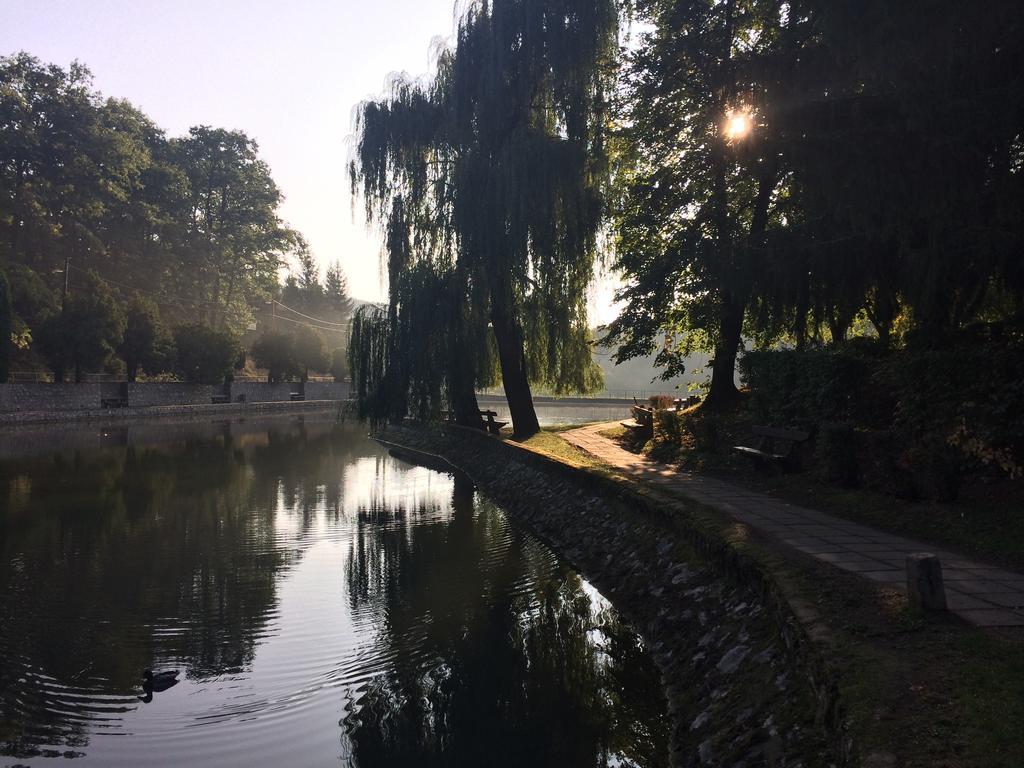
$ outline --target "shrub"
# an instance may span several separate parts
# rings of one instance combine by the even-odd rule
[[[929,475],[937,477],[954,465],[962,469],[972,465],[998,469],[1013,477],[1020,477],[1024,460],[1024,344],[1019,333],[993,327],[980,326],[961,333],[941,349],[910,349],[886,362],[877,373],[877,379],[894,392],[897,404],[894,415],[894,426],[909,437],[912,459]],[[952,462],[951,456],[960,455],[960,463]],[[951,486],[940,482],[944,493]]]
[[[887,406],[879,401],[869,386],[872,372],[878,365],[878,356],[860,345],[850,345],[831,349],[821,349],[805,351],[787,350],[757,350],[744,353],[739,363],[742,382],[751,389],[750,406],[756,419],[774,423],[833,421],[862,422],[865,416]]]
[[[851,424],[827,422],[820,425],[815,440],[815,455],[818,472],[825,481],[851,487],[858,485],[860,473],[858,457],[859,451],[859,435]]]
[[[681,445],[683,441],[684,427],[681,413],[672,409],[670,410],[656,410],[654,414],[654,438],[659,441],[666,442],[675,445]]]
[[[346,350],[339,348],[333,349],[330,371],[336,382],[344,382],[348,377],[347,355]]]
[[[297,359],[293,337],[287,333],[272,330],[266,332],[254,343],[251,351],[256,364],[268,370],[268,381],[272,383],[289,380],[298,376],[300,372],[300,366]]]
[[[186,381],[203,384],[218,384],[223,382],[231,375],[239,350],[239,342],[229,330],[216,329],[200,323],[177,326],[174,330],[174,339],[176,350],[176,365],[178,372]]]
[[[173,345],[170,336],[162,324],[157,307],[152,301],[142,298],[136,298],[130,303],[127,311],[125,332],[118,351],[125,364],[128,380],[134,382],[140,367],[150,374],[160,373],[173,367],[174,359]]]
[[[701,452],[714,453],[718,451],[722,430],[721,418],[716,412],[702,408],[679,414],[679,418],[682,431],[692,436],[694,449]]]
[[[835,349],[802,351],[782,350],[748,352],[741,360],[741,374],[751,390],[750,405],[755,418],[772,423],[807,422],[822,426],[818,449],[819,472],[834,482],[853,483],[856,469],[866,484],[904,496],[924,496],[943,499],[955,499],[964,473],[973,469],[997,470],[1016,478],[1024,473],[1024,329],[1000,325],[980,325],[930,341],[931,346],[909,344],[907,348],[883,357],[872,344],[848,344]],[[861,451],[859,468],[850,446],[857,442],[864,444],[870,431],[888,437],[866,441],[873,446]],[[844,422],[858,429],[852,435],[830,429],[829,422]]]
[[[295,358],[303,381],[308,379],[309,370],[323,370],[327,365],[324,340],[318,332],[307,326],[298,326],[292,334]]]
[[[94,272],[89,272],[83,282],[66,300],[64,310],[52,313],[40,325],[37,335],[38,346],[54,372],[56,380],[63,380],[65,371],[73,367],[76,381],[82,381],[84,373],[104,369],[122,341],[125,328],[125,317],[109,289]]]
[[[655,410],[670,409],[674,409],[675,406],[673,397],[669,395],[659,394],[649,396],[648,401],[650,406]]]

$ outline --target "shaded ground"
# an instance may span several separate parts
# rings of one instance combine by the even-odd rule
[[[598,424],[563,432],[562,436],[566,441],[637,479],[662,489],[709,505],[773,538],[779,543],[872,581],[899,588],[905,583],[905,564],[907,556],[931,548],[923,542],[897,536],[811,508],[795,505],[735,484],[677,468],[625,450],[600,432],[609,426]],[[942,563],[949,606],[959,617],[979,626],[1024,626],[1024,575],[995,567],[985,561],[968,559],[948,551],[932,549]]]
[[[995,768],[1018,768],[1024,764],[1024,742],[1019,725],[1024,721],[1024,634],[1018,629],[978,629],[951,617],[911,613],[901,590],[836,569],[800,552],[773,544],[773,540],[709,507],[688,506],[686,525],[697,525],[729,541],[734,548],[754,558],[776,581],[787,585],[797,609],[815,614],[825,629],[816,638],[833,660],[849,725],[863,755],[873,755],[873,766],[923,766]],[[547,433],[528,440],[526,446],[607,477],[616,477],[616,469]],[[666,494],[624,475],[618,480],[656,498]]]
[[[879,528],[892,533],[933,543],[970,557],[979,557],[1015,570],[1024,569],[1024,484],[980,473],[966,480],[956,501],[916,500],[903,499],[864,488],[846,488],[825,482],[812,471],[787,474],[765,470],[729,450],[734,445],[751,445],[751,420],[743,415],[724,414],[717,417],[713,428],[705,431],[706,437],[698,444],[691,435],[684,435],[682,445],[660,440],[639,440],[618,425],[601,432],[627,450],[688,470],[724,480],[798,504]]]

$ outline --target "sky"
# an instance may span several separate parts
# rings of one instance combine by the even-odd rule
[[[194,124],[242,130],[255,139],[286,199],[278,212],[306,237],[322,269],[338,259],[348,277],[351,295],[374,302],[386,298],[386,283],[380,268],[381,238],[365,224],[361,203],[353,209],[346,172],[353,110],[361,101],[382,94],[389,75],[402,71],[417,77],[431,70],[431,54],[438,38],[451,39],[455,21],[453,0],[0,0],[0,56],[24,50],[46,62],[67,66],[76,58],[92,70],[95,86],[105,95],[127,99],[146,113],[171,136],[183,135]],[[598,322],[607,322],[613,313],[609,280],[601,280],[591,296],[591,317]]]

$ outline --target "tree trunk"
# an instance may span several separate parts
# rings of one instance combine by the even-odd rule
[[[739,393],[735,385],[735,366],[742,335],[742,326],[747,302],[727,294],[723,299],[721,304],[718,333],[718,340],[715,346],[710,389],[704,405],[714,408],[727,408],[738,400]]]
[[[466,337],[460,332],[453,332],[449,341],[448,394],[455,422],[462,426],[483,430],[484,426],[476,396],[474,382],[475,376],[470,353],[461,342]]]
[[[832,344],[837,345],[845,341],[849,324],[847,317],[841,310],[834,310],[827,314],[826,320],[829,327]]]
[[[540,430],[532,399],[525,358],[523,333],[511,309],[511,287],[507,283],[492,291],[491,302],[491,317],[501,365],[503,386],[511,415],[514,433],[517,438],[528,438]]]
[[[476,377],[473,362],[473,352],[467,343],[467,329],[464,294],[466,288],[463,268],[457,264],[455,273],[449,282],[447,295],[448,325],[447,350],[447,379],[449,404],[453,412],[455,423],[461,426],[483,430],[484,426],[475,392]]]
[[[83,372],[80,363],[76,362],[75,365],[75,383],[83,383]]]
[[[137,372],[138,368],[137,364],[129,364],[126,370],[128,382],[135,383],[137,379]]]
[[[723,288],[720,308],[718,333],[714,353],[711,384],[706,403],[709,407],[726,408],[738,401],[739,393],[735,383],[735,368],[739,347],[742,340],[742,329],[747,303],[746,291],[733,288]],[[767,173],[760,178],[757,196],[754,201],[750,229],[747,236],[746,253],[747,261],[763,247],[772,192],[775,187],[775,173]],[[751,270],[748,263],[746,271],[734,264],[732,282],[743,284],[742,272]],[[719,232],[723,234],[726,230],[725,222],[719,222]],[[720,195],[724,201],[724,182],[721,182],[722,191]],[[718,213],[722,218],[726,215],[722,207]],[[721,252],[725,255],[724,247]]]

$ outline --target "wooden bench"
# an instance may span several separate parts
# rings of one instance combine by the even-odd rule
[[[485,418],[485,428],[488,433],[496,436],[500,435],[500,431],[502,427],[507,425],[507,422],[501,421],[496,421],[497,412],[488,410],[479,410],[480,416]]]
[[[774,427],[754,426],[751,431],[757,441],[756,447],[734,446],[734,451],[760,463],[778,465],[786,471],[791,471],[799,468],[799,456],[798,447],[811,438],[810,433],[805,431]]]
[[[290,401],[305,401],[304,393],[300,392],[291,392],[289,396]]]
[[[106,408],[122,408],[128,406],[128,398],[123,396],[121,397],[117,397],[101,398],[101,407]]]
[[[230,397],[226,394],[213,394],[211,399],[212,404],[225,404],[230,402]]]
[[[506,426],[508,422],[502,421],[496,421],[497,412],[488,410],[478,410],[479,414],[484,421],[484,428],[489,434],[496,435],[500,435],[500,431],[502,427]],[[455,422],[456,418],[454,410],[447,410],[442,412],[444,420],[450,422]]]
[[[632,406],[633,419],[620,422],[620,425],[631,431],[635,431],[639,436],[649,438],[653,436],[654,418],[654,409],[643,406],[637,405]]]

